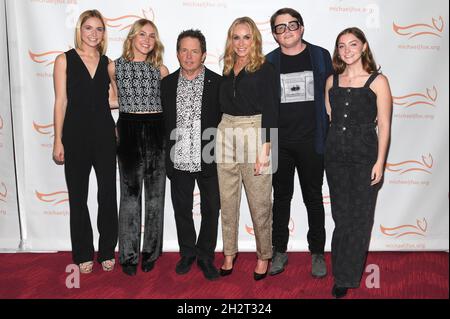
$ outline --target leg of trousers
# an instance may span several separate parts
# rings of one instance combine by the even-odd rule
[[[296,164],[304,203],[306,207],[308,219],[308,229],[307,238],[310,252],[314,254],[323,254],[324,252],[326,238],[325,223],[325,214],[323,202],[323,196],[322,192],[324,171],[324,156],[320,154],[316,153],[314,143],[306,143],[303,148],[297,149],[297,157]]]
[[[195,256],[196,232],[193,219],[193,195],[195,184],[195,176],[192,174],[174,169],[171,179],[171,198],[174,211],[177,233],[178,242],[180,249],[180,256],[187,257]]]
[[[272,188],[272,174],[267,174],[254,176],[254,164],[241,164],[241,173],[244,186],[253,224],[256,241],[256,250],[259,259],[264,260],[272,258],[272,202],[271,198]]]
[[[196,246],[196,252],[199,259],[205,259],[214,260],[214,253],[217,243],[218,227],[218,223],[220,207],[220,199],[218,181],[217,175],[205,177],[200,175],[197,179],[197,183],[200,191],[200,198],[201,202],[200,206],[201,212],[201,224]]]
[[[279,156],[278,158],[279,162],[278,169],[273,176],[274,201],[273,206],[273,235],[272,240],[273,250],[282,253],[286,252],[289,238],[289,232],[290,210],[291,202],[294,190],[295,160],[287,148],[280,146],[278,152]]]
[[[98,189],[97,197],[98,205],[97,225],[99,233],[99,251],[97,259],[99,262],[114,258],[114,250],[117,243],[117,213],[116,190],[116,157],[115,140],[96,140],[94,133],[91,139],[91,144],[85,143],[65,144],[65,173],[69,196],[71,237],[73,261],[77,264],[93,260],[94,256],[93,236],[90,216],[87,204],[89,180],[90,173],[93,165],[95,170]]]
[[[217,176],[204,177],[199,173],[191,173],[174,170],[171,182],[172,201],[174,209],[180,253],[183,256],[196,256],[200,259],[207,259],[214,260],[214,251],[217,243],[218,221],[220,205],[218,183]],[[193,193],[196,180],[200,191],[201,223],[198,238],[197,237],[192,214],[193,204]]]
[[[238,234],[240,213],[240,203],[242,188],[242,184],[244,184],[256,240],[256,247],[258,258],[264,260],[272,258],[272,241],[271,234],[272,224],[271,181],[272,175],[268,174],[266,175],[254,176],[254,164],[218,164],[218,171],[221,207],[222,233],[225,255],[235,255],[238,251]]]
[[[145,203],[144,242],[143,251],[150,255],[149,260],[155,260],[161,254],[163,225],[165,181],[165,171],[161,127],[162,121],[158,118],[153,120],[154,115],[121,114],[118,123],[119,140],[118,159],[119,163],[121,192],[119,218],[119,264],[138,264],[139,258],[141,239],[142,217],[141,213],[142,207],[142,187],[145,182]]]
[[[275,251],[282,252],[286,252],[289,238],[289,231],[288,227],[290,218],[291,202],[294,191],[294,182],[295,168],[297,168],[303,199],[307,211],[309,228],[307,236],[310,253],[323,253],[325,244],[325,216],[322,193],[324,166],[323,155],[316,153],[313,143],[283,144],[279,149],[279,163],[277,172],[274,175],[273,185],[274,189],[273,236],[273,246]]]
[[[72,256],[74,263],[79,264],[83,262],[94,260],[94,255],[93,236],[90,216],[87,204],[89,180],[89,176],[91,171],[92,165],[91,155],[87,148],[72,152],[65,144],[65,174],[69,197],[70,217],[70,229],[72,248]]]
[[[115,258],[114,250],[117,244],[118,236],[118,218],[116,180],[116,172],[117,168],[116,161],[116,147],[114,138],[114,143],[98,143],[95,148],[94,155],[94,161],[93,165],[96,173],[98,192],[97,196],[98,204],[98,208],[97,225],[99,233],[99,250],[97,258],[99,262]]]
[[[335,224],[332,240],[332,265],[333,273],[336,285],[343,287],[355,288],[359,286],[363,272],[371,235],[374,217],[374,212],[378,186],[370,186],[372,165],[340,163],[333,162],[327,164],[327,176],[330,193],[332,213]]]
[[[252,143],[261,143],[260,134],[249,134],[242,138],[233,136],[228,129],[237,129],[243,132],[257,131],[261,126],[261,116],[243,117],[237,117],[224,114],[218,127],[219,135],[216,146],[221,149],[218,154],[233,154],[225,158],[218,156],[218,172],[221,208],[223,242],[225,255],[235,255],[238,250],[238,235],[242,184],[244,184],[255,235],[257,255],[259,259],[265,260],[272,258],[272,204],[271,200],[272,174],[264,174],[254,177],[254,149]],[[242,163],[238,158],[245,159]]]
[[[144,177],[145,195],[145,208],[144,235],[142,252],[149,254],[148,261],[154,261],[162,254],[163,238],[164,209],[165,199],[166,172],[165,169],[165,154],[164,147],[160,149],[155,149],[150,155],[151,161],[147,163],[147,173]]]

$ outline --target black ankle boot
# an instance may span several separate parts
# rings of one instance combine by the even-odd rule
[[[336,299],[341,298],[347,295],[348,288],[344,287],[339,287],[335,285],[334,284],[332,290],[332,294]]]
[[[137,265],[133,264],[123,264],[122,267],[123,272],[128,275],[131,276],[132,276],[136,275],[137,271]]]
[[[155,261],[157,260],[151,260],[151,254],[147,253],[143,252],[145,253],[142,253],[142,260],[141,267],[143,272],[147,272],[151,271],[154,267]]]

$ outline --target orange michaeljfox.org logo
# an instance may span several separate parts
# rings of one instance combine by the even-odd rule
[[[2,182],[0,184],[0,202],[6,202],[7,198],[7,193],[8,193],[6,185]]]
[[[48,135],[49,137],[53,137],[54,135],[54,125],[53,123],[45,125],[39,124],[33,121],[33,127],[36,132],[43,135]]]
[[[137,15],[133,14],[125,15],[117,17],[104,17],[105,22],[108,27],[120,30],[121,31],[127,29],[129,29],[135,21],[143,18],[154,22],[155,16],[154,12],[152,8],[147,9],[149,10],[142,9],[142,12],[141,10],[142,15]]]
[[[51,193],[43,193],[36,191],[35,190],[35,194],[38,199],[43,202],[48,203],[52,203],[54,207],[55,206],[63,203],[68,202],[68,192],[66,191],[59,191]]]
[[[428,24],[420,23],[403,26],[397,24],[393,21],[393,28],[394,32],[401,36],[407,37],[410,39],[420,36],[433,36],[442,37],[442,33],[444,28],[444,23],[443,19],[440,15],[438,19],[432,18],[432,23]]]
[[[217,50],[216,49],[216,53],[207,52],[207,55],[204,64],[207,65],[214,65],[220,66],[221,57],[221,53]]]
[[[33,62],[47,66],[53,65],[58,55],[64,53],[64,51],[56,51],[58,50],[51,51],[39,52],[39,53],[28,50],[29,57],[30,57]]]
[[[425,218],[421,220],[416,219],[416,225],[409,224],[401,225],[394,227],[386,227],[380,224],[380,229],[383,234],[390,237],[399,238],[408,235],[415,235],[425,237],[427,230],[428,226],[427,222]]]
[[[291,217],[288,226],[290,236],[293,236],[295,232],[295,224],[292,218]],[[254,236],[254,228],[246,224],[245,227],[246,232],[250,235]]]
[[[438,92],[435,86],[432,88],[427,88],[425,93],[415,92],[402,96],[393,96],[393,104],[400,107],[409,108],[413,106],[419,105],[423,105],[431,107],[436,107],[435,103],[438,96]]]
[[[428,174],[432,174],[432,169],[434,164],[434,160],[431,154],[428,154],[428,156],[422,155],[421,161],[414,160],[410,160],[404,161],[397,163],[386,163],[385,168],[387,171],[396,173],[400,174],[404,174],[410,172],[423,172]]]
[[[271,29],[270,22],[268,19],[267,21],[263,21],[261,22],[255,21],[255,25],[256,24],[258,28],[261,33],[265,33],[266,32],[271,34]]]

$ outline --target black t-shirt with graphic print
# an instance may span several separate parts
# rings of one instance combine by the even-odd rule
[[[281,143],[286,142],[300,142],[300,143],[313,141],[316,127],[314,93],[314,80],[309,49],[306,47],[300,54],[293,56],[289,56],[281,53],[281,68],[280,72],[281,88],[281,101],[279,113],[279,138]]]

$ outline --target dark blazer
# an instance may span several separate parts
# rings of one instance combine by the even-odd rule
[[[315,106],[316,110],[316,123],[315,146],[316,152],[323,155],[325,148],[325,141],[329,125],[329,119],[326,112],[325,99],[325,86],[327,78],[333,73],[331,57],[329,51],[323,48],[309,43],[305,41],[302,41],[308,45],[310,54],[313,71],[314,79]],[[278,48],[267,54],[267,60],[273,64],[278,75],[278,80],[281,95],[281,85],[279,76],[281,67],[281,49]]]
[[[177,114],[176,113],[176,104],[177,90],[180,68],[163,79],[161,83],[161,99],[165,124],[166,150],[166,172],[168,177],[171,178],[174,168],[174,164],[170,156],[170,150],[175,146],[175,141],[170,139],[170,134],[176,127]],[[216,129],[221,119],[221,115],[219,101],[219,91],[222,77],[215,73],[205,67],[205,80],[202,98],[201,121],[201,132],[208,128],[212,128]],[[208,176],[217,175],[217,169],[215,161],[206,164],[202,155],[201,170],[202,176]],[[205,147],[208,143],[215,142],[216,133],[214,136],[209,136],[206,140],[202,139],[202,154]],[[215,155],[214,151],[215,147],[211,148],[211,154]]]

